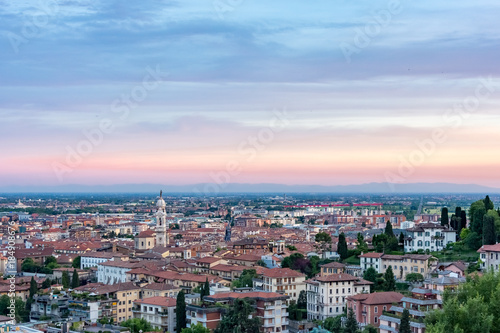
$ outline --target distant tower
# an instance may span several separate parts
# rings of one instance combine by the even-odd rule
[[[226,226],[225,235],[225,239],[224,237],[225,242],[230,242],[231,240],[231,224],[233,220],[231,217],[230,223],[229,221],[227,228]]]
[[[156,217],[157,222],[156,231],[156,246],[161,246],[165,247],[169,244],[169,240],[167,236],[166,223],[166,206],[165,202],[162,197],[162,191],[160,191],[160,196],[156,204],[157,208]]]
[[[310,231],[308,226],[307,225],[306,234],[306,241],[309,242],[310,242]]]

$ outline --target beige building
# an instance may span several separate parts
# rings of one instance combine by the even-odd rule
[[[306,290],[306,284],[305,282],[306,278],[305,274],[296,271],[288,268],[275,268],[267,270],[263,274],[263,290],[267,292],[274,292],[279,294],[283,294],[290,297],[290,300],[298,301],[299,293]]]
[[[134,314],[134,318],[144,319],[148,322],[155,328],[161,330],[161,332],[168,332],[172,333],[176,332],[176,316],[175,312],[176,304],[176,299],[168,297],[156,296],[158,297],[153,297],[135,301],[133,309]]]
[[[496,272],[500,272],[500,243],[492,245],[484,245],[476,252],[480,252],[481,265],[481,269],[486,270],[490,269]]]

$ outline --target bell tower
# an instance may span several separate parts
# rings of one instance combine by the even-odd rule
[[[167,236],[166,215],[166,206],[165,202],[162,197],[162,191],[160,191],[160,196],[156,204],[157,207],[156,218],[157,223],[156,228],[156,246],[161,246],[165,247],[169,244],[169,240]]]

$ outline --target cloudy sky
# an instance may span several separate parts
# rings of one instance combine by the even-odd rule
[[[10,185],[107,184],[132,183],[187,184],[218,181],[248,183],[319,184],[330,185],[388,181],[474,183],[500,187],[500,129],[500,2],[478,0],[446,2],[427,1],[317,0],[311,2],[287,0],[244,0],[134,1],[112,0],[51,1],[1,0],[0,5],[0,94],[1,136],[0,184]]]

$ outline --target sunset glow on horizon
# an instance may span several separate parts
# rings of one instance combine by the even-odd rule
[[[244,1],[221,14],[210,1],[125,3],[119,1],[99,2],[87,1],[67,2],[43,9],[22,1],[6,3],[0,13],[0,36],[4,40],[0,58],[0,112],[2,116],[2,139],[0,181],[2,185],[128,184],[155,183],[178,185],[210,182],[345,185],[375,182],[443,182],[500,187],[500,156],[498,146],[500,141],[499,18],[500,3],[492,1],[458,1],[452,5],[427,1],[415,2],[325,1],[310,3]],[[22,34],[27,22],[19,19],[22,12],[26,20],[43,12],[47,22],[28,38]],[[362,46],[357,33],[374,30]],[[387,23],[376,23],[382,10],[390,13]],[[352,47],[355,52],[346,55],[346,45]]]

